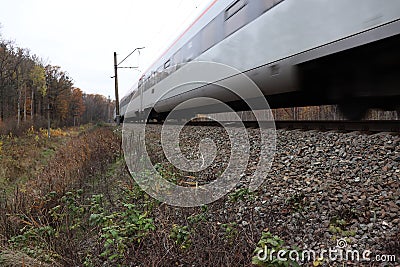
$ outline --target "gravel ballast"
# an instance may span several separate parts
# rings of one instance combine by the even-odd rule
[[[255,193],[250,193],[245,190],[248,178],[258,161],[259,141],[258,129],[247,129],[250,136],[251,151],[248,168],[245,174],[237,174],[242,176],[241,181],[228,196],[209,205],[207,215],[208,225],[228,223],[235,223],[240,234],[249,236],[247,257],[249,262],[241,262],[240,265],[250,265],[251,257],[262,231],[267,228],[272,233],[284,240],[287,247],[297,247],[301,250],[308,249],[319,251],[337,246],[337,240],[346,240],[346,248],[362,252],[368,250],[372,252],[370,257],[373,261],[377,255],[395,255],[396,261],[388,264],[393,265],[400,264],[400,136],[388,133],[370,134],[355,132],[346,133],[291,130],[276,130],[276,152],[272,166],[261,187]],[[190,177],[196,177],[200,184],[214,180],[226,166],[230,146],[229,139],[222,128],[188,126],[182,131],[180,145],[183,152],[189,158],[198,156],[198,141],[205,136],[214,140],[218,150],[217,158],[211,166],[197,175],[192,173],[183,173],[175,169],[179,183]],[[156,141],[161,126],[150,124],[147,128],[148,140],[148,148],[153,162],[162,164],[166,168],[170,168],[162,152],[160,142]],[[172,222],[184,224],[187,220],[182,219],[182,215],[193,213],[193,209],[166,207],[158,212],[173,211],[176,215]],[[374,262],[374,266],[385,265],[381,262]],[[355,266],[362,264],[353,262]]]

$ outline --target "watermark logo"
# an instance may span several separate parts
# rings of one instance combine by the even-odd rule
[[[337,245],[335,246],[339,249],[345,249],[347,246],[347,241],[343,238],[337,240]]]
[[[148,194],[162,202],[172,205],[186,207],[199,206],[213,202],[224,196],[237,185],[246,170],[250,154],[250,142],[248,133],[241,119],[226,102],[237,102],[242,101],[251,110],[266,110],[269,120],[263,120],[258,113],[253,113],[260,126],[260,149],[257,155],[259,159],[255,170],[250,178],[248,185],[250,190],[254,191],[262,184],[270,169],[275,154],[276,140],[275,126],[272,113],[262,92],[250,78],[236,69],[222,64],[209,62],[191,62],[179,67],[173,67],[174,72],[151,88],[141,87],[141,94],[131,99],[126,112],[123,127],[123,147],[125,159],[128,167],[134,179]],[[220,176],[211,182],[200,186],[188,187],[178,185],[170,182],[162,177],[155,166],[151,161],[146,145],[146,122],[151,114],[150,109],[158,113],[169,113],[162,127],[161,134],[161,144],[163,152],[170,163],[180,171],[195,173],[207,169],[215,159],[217,154],[217,147],[210,138],[205,138],[199,142],[198,149],[200,156],[195,159],[188,159],[182,152],[179,145],[179,136],[184,126],[198,114],[202,114],[207,118],[218,122],[224,129],[229,136],[231,150],[228,165]],[[208,114],[228,112],[234,115],[233,121],[238,125],[231,127],[227,121],[220,121]],[[139,124],[137,120],[145,122]]]
[[[266,246],[262,249],[256,250],[257,261],[274,263],[275,262],[283,262],[300,263],[313,262],[314,266],[318,266],[325,262],[376,262],[396,262],[396,255],[373,255],[372,251],[367,249],[362,251],[351,248],[345,238],[337,240],[336,246],[325,249],[316,250],[310,249],[297,250],[283,249],[278,249]]]

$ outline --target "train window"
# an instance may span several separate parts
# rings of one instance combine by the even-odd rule
[[[149,77],[149,83],[148,88],[149,86],[148,90],[149,89],[153,86],[153,79],[154,81],[153,73],[151,73]]]
[[[263,0],[262,3],[262,11],[264,12],[268,10],[276,4],[274,3],[278,1],[276,0]]]
[[[145,90],[146,92],[149,88],[149,78],[148,76],[145,82]]]
[[[207,50],[211,47],[217,43],[218,39],[218,23],[216,23],[216,20],[214,20],[212,21],[202,29],[201,34],[201,51],[203,51],[203,52]]]
[[[163,70],[161,65],[157,70],[156,75],[156,82],[160,82],[163,78],[162,75]]]
[[[180,49],[179,51],[178,51],[174,54],[173,59],[174,64],[178,64],[182,63],[182,53]]]
[[[229,7],[228,8],[225,12],[225,20],[227,20],[237,13],[247,4],[247,0],[237,0]]]
[[[236,1],[233,6],[230,7],[226,10],[225,15],[226,20],[225,23],[225,37],[229,36],[230,35],[248,23],[251,19],[249,16],[247,6],[247,1],[242,0],[240,1]],[[229,10],[233,8],[233,9],[234,10],[230,11]]]
[[[169,60],[165,62],[164,65],[164,69],[167,69],[169,66],[170,68],[171,60]]]
[[[194,57],[195,53],[197,49],[194,49],[193,42],[193,40],[191,40],[186,44],[184,49],[185,53],[184,58],[185,56],[185,62],[190,62]]]

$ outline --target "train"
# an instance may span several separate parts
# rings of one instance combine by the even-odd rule
[[[164,120],[170,111],[184,101],[196,97],[217,97],[237,111],[249,109],[244,100],[215,93],[215,86],[201,86],[166,94],[167,86],[162,86],[193,62],[213,62],[231,66],[249,77],[260,89],[270,108],[332,104],[338,105],[343,114],[349,119],[360,119],[369,108],[381,108],[387,110],[399,110],[400,100],[400,1],[396,0],[257,0],[213,0],[188,28],[184,30],[146,71],[134,85],[132,90],[120,100],[120,119],[125,121],[150,120]],[[232,77],[221,77],[221,79],[229,79]]]

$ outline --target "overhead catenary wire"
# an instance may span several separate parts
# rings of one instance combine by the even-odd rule
[[[200,2],[196,0],[192,0],[191,2],[193,3],[194,7],[190,8],[190,10],[187,14],[187,16],[180,21],[179,25],[187,25],[189,20],[195,15],[199,7]],[[149,41],[145,42],[146,43],[147,43],[146,47],[149,48],[153,46],[154,47],[151,43],[155,38],[155,37],[160,35],[164,31],[166,27],[170,27],[169,23],[166,23],[162,24],[158,31],[151,37]],[[165,46],[161,46],[156,49],[156,54],[162,53],[166,48]],[[143,74],[143,70],[142,70],[138,67],[133,69],[137,70],[139,73],[137,77],[137,78],[141,77]],[[180,0],[178,4],[176,9],[180,9],[183,6],[184,0]],[[165,39],[171,40],[176,35],[176,31],[175,33],[170,33],[168,37]],[[130,55],[134,53],[134,51],[133,51],[119,63],[118,62],[118,66],[126,60]],[[134,84],[133,87],[129,90],[130,92],[136,89]],[[166,16],[164,20],[168,18],[167,17]],[[139,56],[140,54],[140,49],[139,51]],[[167,13],[165,13],[166,15],[167,16]],[[140,64],[137,65],[140,66]],[[117,67],[120,68],[122,67]]]
[[[141,48],[136,48],[127,56],[119,63],[116,65],[118,66],[122,63],[137,50],[138,50],[138,51],[140,55],[140,50],[146,48],[144,47],[139,47]],[[119,67],[122,68],[135,68],[133,67]]]

